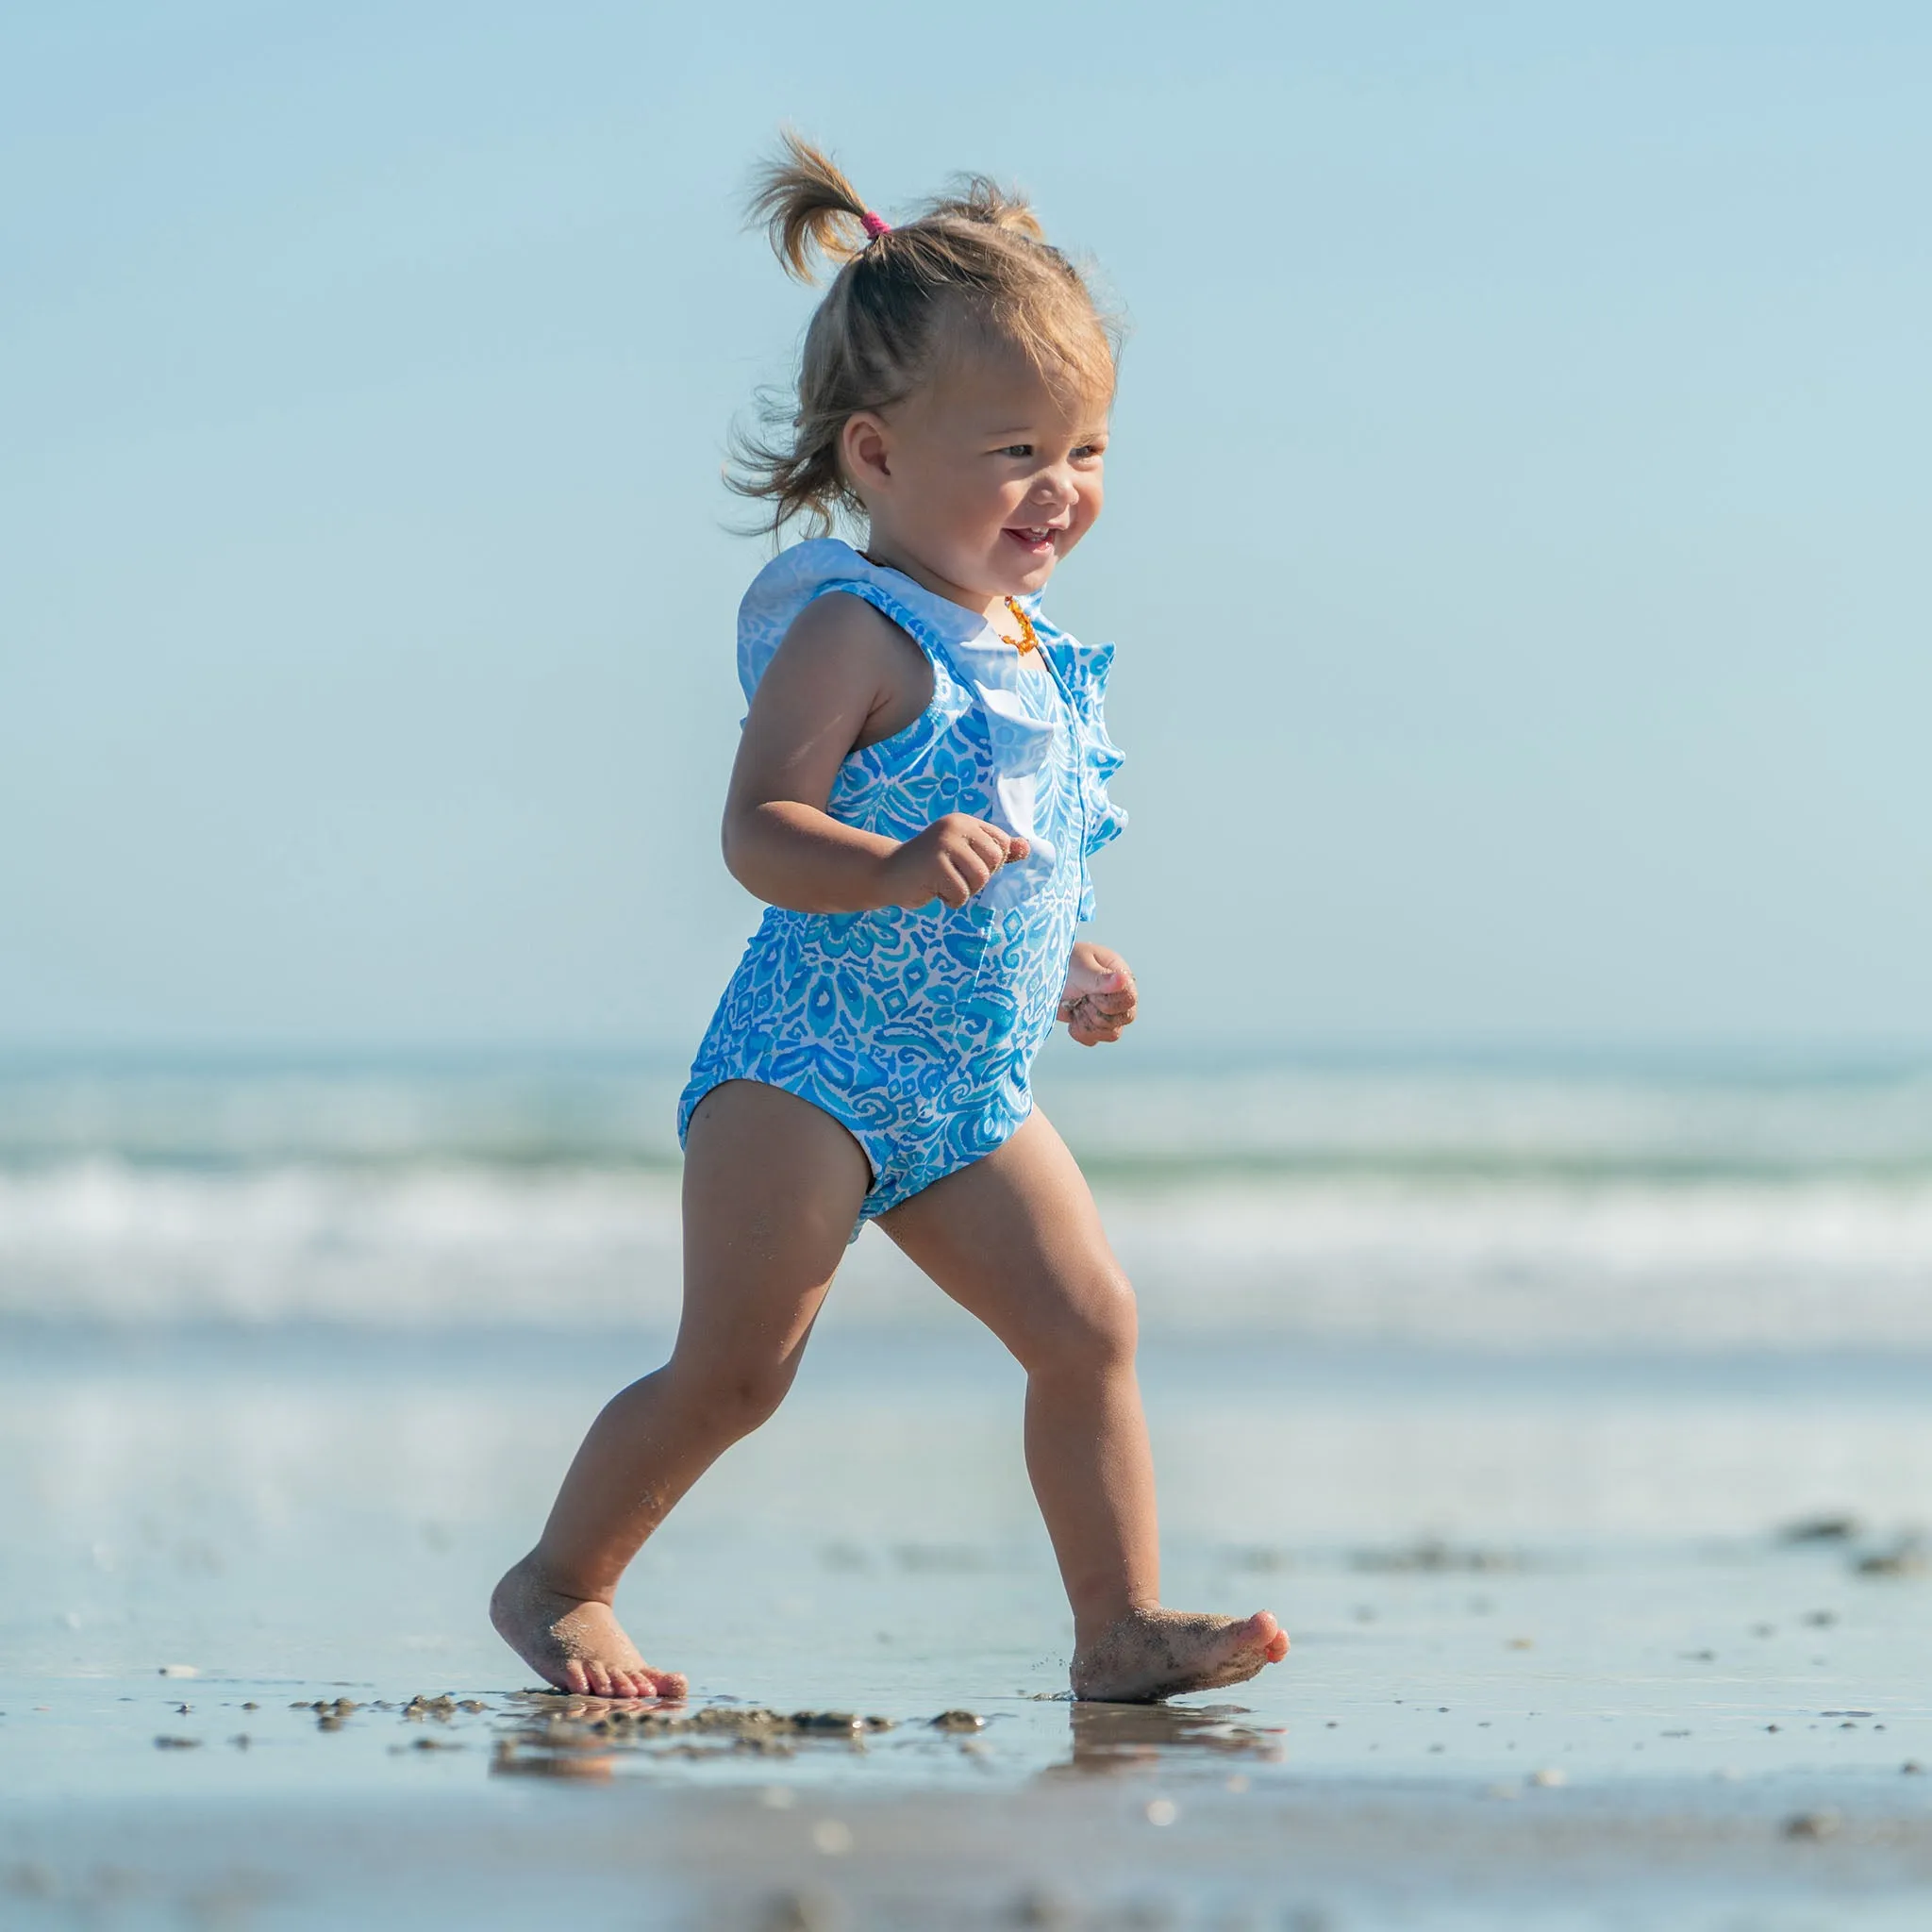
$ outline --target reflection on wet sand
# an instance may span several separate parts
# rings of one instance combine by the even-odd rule
[[[1248,1757],[1263,1762],[1280,1761],[1286,1755],[1281,1730],[1237,1722],[1250,1714],[1243,1706],[1224,1705],[1188,1707],[1163,1705],[1077,1703],[1069,1706],[1071,1758],[1043,1772],[1048,1779],[1074,1774],[1117,1774],[1154,1766],[1167,1754],[1178,1751]]]
[[[986,1720],[974,1712],[953,1708],[931,1718],[900,1720],[832,1710],[782,1713],[767,1707],[720,1704],[692,1707],[649,1700],[612,1700],[530,1691],[507,1701],[508,1724],[497,1730],[491,1774],[607,1780],[625,1763],[792,1758],[803,1746],[861,1754],[888,1732],[897,1732],[890,1749],[921,1753],[941,1750],[977,1757],[987,1753]],[[1208,1754],[1274,1763],[1286,1757],[1282,1729],[1241,1722],[1250,1715],[1245,1707],[1082,1703],[1068,1706],[1070,1757],[1041,1774],[1117,1774],[1150,1767],[1176,1754]]]
[[[547,1745],[532,1750],[522,1749],[510,1739],[500,1739],[490,1766],[491,1775],[519,1775],[593,1782],[608,1782],[617,1769],[617,1757],[609,1751],[596,1752],[579,1745]]]

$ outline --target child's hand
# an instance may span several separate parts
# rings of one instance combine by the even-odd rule
[[[1001,865],[1027,858],[1029,843],[989,823],[965,814],[947,814],[898,847],[883,861],[891,885],[891,904],[910,909],[937,898],[949,907],[959,907],[983,889]]]
[[[1073,947],[1068,974],[1057,1017],[1069,1024],[1071,1038],[1084,1046],[1118,1041],[1124,1029],[1136,1018],[1138,996],[1134,978],[1124,958],[1114,951],[1081,941]]]

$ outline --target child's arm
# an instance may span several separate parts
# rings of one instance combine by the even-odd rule
[[[1133,975],[1124,959],[1118,953],[1089,941],[1077,941],[1073,948],[1067,979],[1057,1017],[1069,1024],[1070,1036],[1084,1046],[1118,1041],[1124,1027],[1135,1019],[1139,996]]]
[[[726,803],[722,838],[726,866],[746,889],[772,905],[801,911],[833,913],[924,905],[936,897],[951,906],[963,905],[1006,862],[1026,857],[1027,843],[966,814],[949,814],[904,843],[834,821],[824,809],[840,765],[855,747],[889,737],[915,720],[931,697],[931,670],[911,641],[871,606],[845,594],[816,599],[791,626],[757,687],[743,730]]]

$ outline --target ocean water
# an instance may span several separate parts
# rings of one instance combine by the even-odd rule
[[[204,1923],[281,1924],[434,1923],[418,1887],[432,1842],[465,1924],[512,1923],[552,1894],[542,1846],[571,1843],[588,1924],[1907,1925],[1932,1901],[1932,1064],[1169,1063],[1065,1053],[1042,1070],[1043,1101],[1083,1159],[1141,1300],[1170,1602],[1280,1614],[1297,1647],[1281,1670],[1172,1715],[1098,1716],[1065,1706],[1066,1614],[1019,1456],[1020,1376],[996,1345],[869,1231],[852,1252],[787,1407],[708,1475],[640,1559],[619,1604],[650,1655],[691,1671],[697,1701],[876,1712],[891,1731],[770,1755],[559,1726],[482,1618],[490,1582],[530,1541],[581,1429],[610,1391],[661,1360],[677,1310],[675,1069],[646,1064],[14,1065],[0,1079],[0,1883],[22,1924]],[[677,1837],[648,1910],[608,1845],[638,1822]],[[424,1726],[391,1706],[445,1690],[480,1707]],[[961,1705],[986,1723],[957,1737],[925,1721]],[[359,1708],[326,1729],[308,1706],[341,1695]]]
[[[1146,1067],[1067,1051],[1050,1056],[1039,1082],[1045,1105],[1083,1160],[1156,1333],[1511,1352],[1932,1352],[1932,1059],[1842,1065],[1681,1067],[1296,1063]],[[677,1307],[676,1151],[671,1123],[679,1070],[659,1065],[508,1064],[273,1068],[16,1066],[0,1070],[0,1321],[127,1324],[296,1323],[442,1331],[495,1326],[665,1328]],[[899,1330],[937,1319],[937,1302],[869,1233],[837,1290],[841,1320]]]

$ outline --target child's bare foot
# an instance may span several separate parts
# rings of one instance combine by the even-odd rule
[[[1215,1689],[1243,1681],[1287,1655],[1291,1642],[1273,1616],[1264,1610],[1244,1620],[1158,1608],[1129,1613],[1106,1629],[1096,1641],[1076,1650],[1070,1675],[1076,1700],[1149,1703],[1184,1692]]]
[[[491,1615],[493,1626],[518,1655],[554,1687],[575,1694],[623,1698],[684,1698],[689,1685],[684,1674],[654,1669],[645,1663],[606,1604],[562,1592],[550,1586],[532,1557],[527,1557],[504,1575],[491,1595]]]

